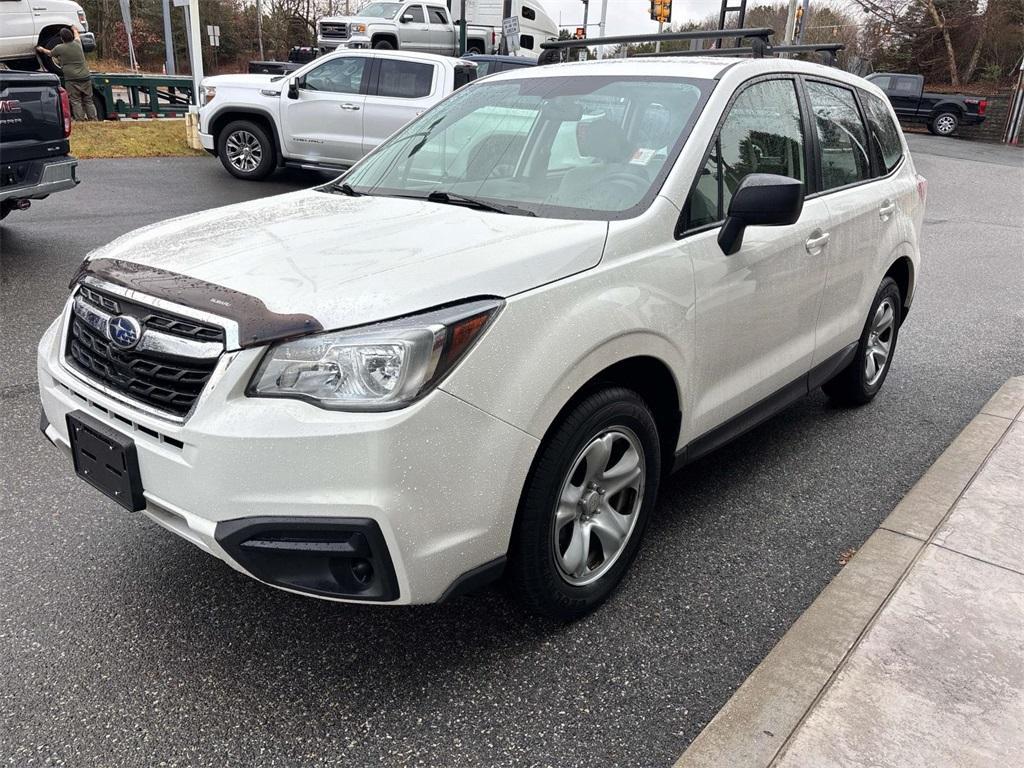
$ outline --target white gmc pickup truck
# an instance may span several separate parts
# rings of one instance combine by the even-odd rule
[[[414,52],[346,50],[319,58],[288,75],[223,75],[202,80],[203,105],[200,111],[200,141],[207,151],[219,157],[227,171],[242,180],[265,179],[274,169],[286,165],[311,168],[342,169],[350,166],[402,126],[476,77],[476,64],[463,60]]]

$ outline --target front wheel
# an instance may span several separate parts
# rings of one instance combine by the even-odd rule
[[[372,46],[374,49],[383,50],[394,50],[395,46],[389,41],[385,39],[374,42]]]
[[[890,277],[886,277],[882,282],[872,303],[853,361],[822,387],[826,395],[836,404],[853,406],[867,404],[877,395],[887,376],[895,349],[902,316],[902,297],[896,282]]]
[[[252,122],[243,120],[230,123],[219,133],[217,153],[225,169],[235,177],[246,180],[263,180],[274,170],[276,162],[276,154],[273,142],[262,127]]]
[[[958,115],[952,112],[942,112],[934,117],[930,122],[928,126],[930,131],[935,135],[942,136],[949,136],[955,133],[958,127],[959,121]]]
[[[635,393],[624,388],[610,387],[590,395],[565,416],[542,445],[521,499],[509,563],[509,578],[520,599],[533,611],[560,621],[576,620],[599,606],[618,585],[637,550],[657,494],[661,468],[660,442],[657,427],[648,405]]]

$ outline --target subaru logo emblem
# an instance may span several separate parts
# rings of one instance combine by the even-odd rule
[[[125,315],[121,315],[109,319],[107,333],[112,342],[122,349],[131,349],[137,344],[141,336],[141,326],[135,318]]]

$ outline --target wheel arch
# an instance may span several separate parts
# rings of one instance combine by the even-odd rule
[[[934,119],[939,115],[945,112],[954,112],[960,119],[965,113],[964,106],[955,101],[948,100],[940,102],[933,107],[928,119]]]
[[[72,25],[61,23],[56,24],[49,24],[41,30],[37,38],[37,45],[45,45],[45,42],[51,37],[59,34],[60,30],[66,28],[73,29]]]
[[[255,122],[267,131],[274,142],[279,167],[283,162],[283,146],[274,120],[269,112],[257,108],[235,107],[228,107],[214,114],[209,121],[207,132],[214,138],[214,147],[219,146],[219,139],[221,133],[227,125],[236,120],[250,120]]]
[[[372,34],[371,41],[371,48],[375,47],[377,42],[385,40],[393,45],[395,50],[399,50],[401,47],[397,33],[389,31],[385,32],[376,32]]]
[[[901,294],[903,303],[901,317],[901,323],[906,317],[913,299],[915,275],[915,267],[910,257],[903,255],[891,263],[883,277],[890,277],[896,282]]]

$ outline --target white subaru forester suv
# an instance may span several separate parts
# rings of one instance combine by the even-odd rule
[[[658,58],[566,64],[508,72],[471,84],[412,122],[330,185],[181,217],[136,231],[90,254],[75,278],[66,308],[41,339],[38,361],[44,432],[93,486],[251,576],[279,588],[330,599],[405,604],[439,601],[503,575],[530,609],[564,620],[582,616],[610,595],[636,552],[665,474],[737,435],[820,385],[834,401],[857,406],[875,397],[887,376],[901,324],[914,298],[925,190],[884,94],[861,78],[814,64],[775,59]]]

